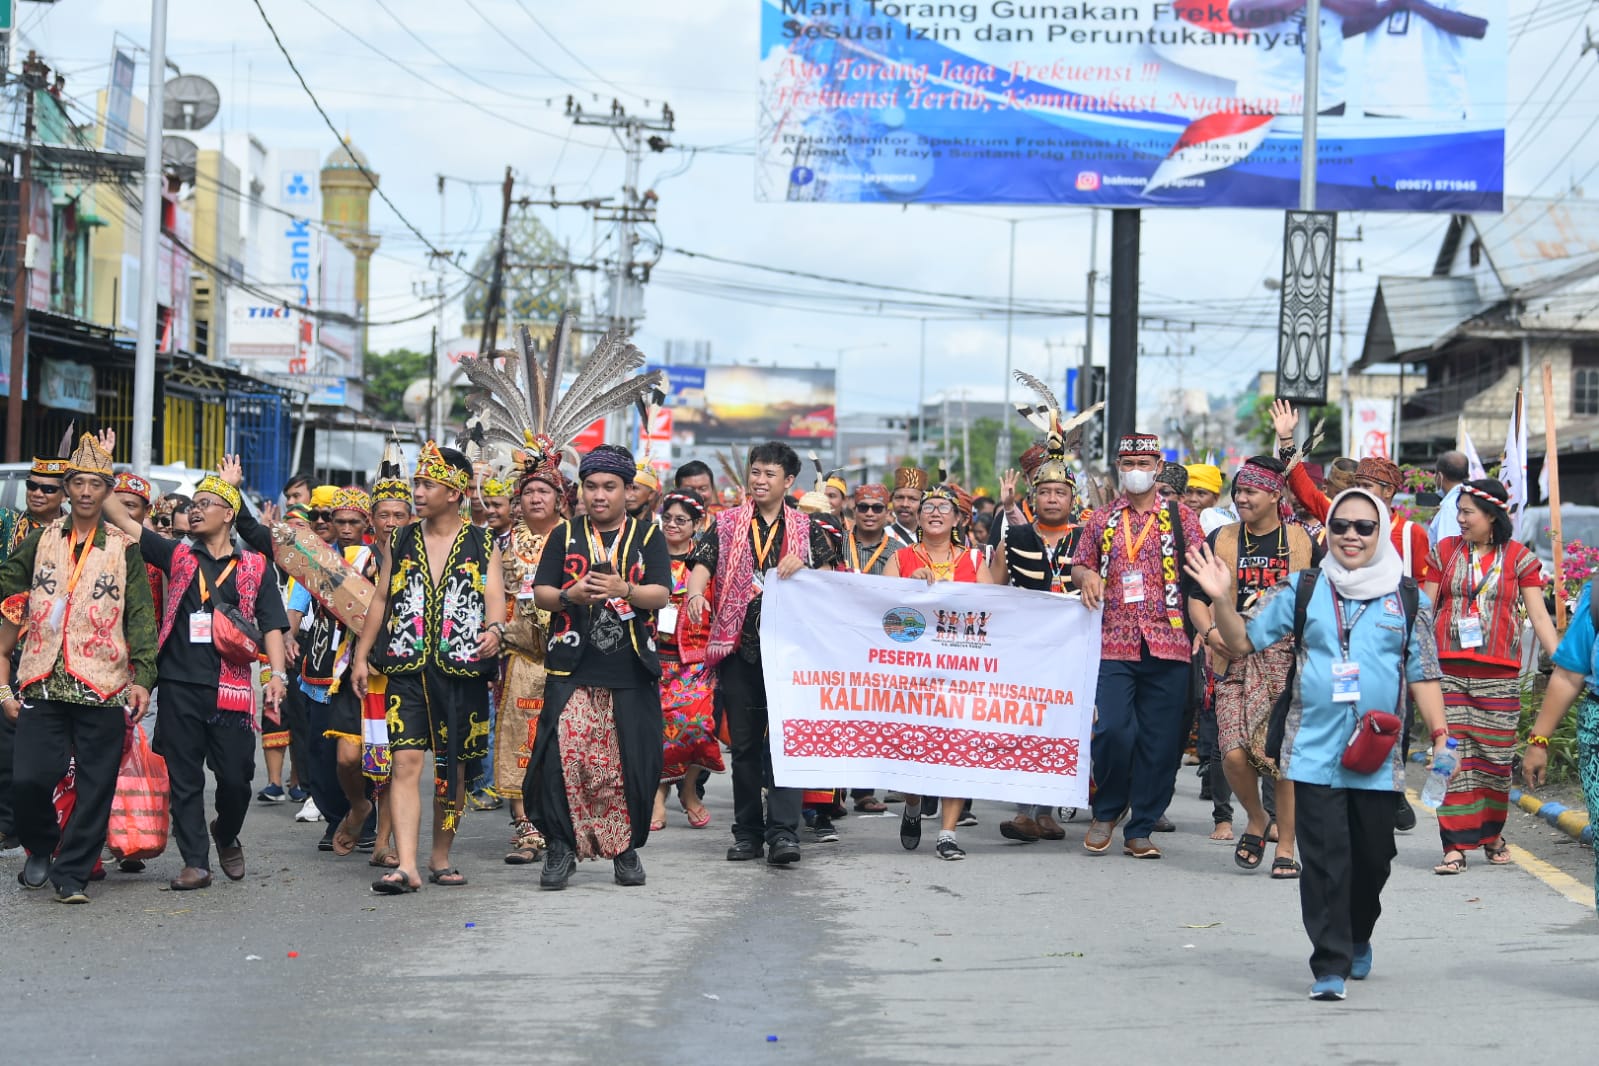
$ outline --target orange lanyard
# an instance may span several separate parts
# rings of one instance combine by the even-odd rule
[[[92,532],[84,544],[82,553],[76,556],[76,562],[67,584],[64,599],[70,599],[84,567],[88,556],[91,552],[93,547],[92,541],[93,537]],[[69,532],[69,558],[78,550],[75,531]]]
[[[763,571],[766,569],[766,562],[773,546],[778,529],[779,523],[774,522],[770,528],[764,545],[760,543],[759,534],[758,518],[752,518],[751,523],[752,540],[755,550],[757,568]]]
[[[623,527],[618,527],[611,549],[607,549],[603,541],[603,535],[598,531],[585,518],[585,534],[588,541],[591,564],[604,562],[609,565],[614,572],[618,572],[617,567],[622,547],[622,537]],[[538,554],[542,555],[542,547]]]
[[[1150,513],[1141,531],[1135,542],[1131,536],[1128,523],[1124,522],[1121,527],[1123,543],[1127,554],[1127,560],[1129,564],[1136,564],[1139,551],[1156,522],[1159,513],[1158,510]]]
[[[880,542],[878,547],[863,568],[860,563],[857,544],[853,530],[849,538],[849,543],[852,562],[855,572],[860,573],[869,573],[886,548],[889,538],[885,535]]]
[[[202,605],[206,604],[210,598],[210,594],[202,568],[197,566],[196,571]],[[219,576],[216,583],[219,589],[236,567],[238,559],[234,558],[228,564]]]

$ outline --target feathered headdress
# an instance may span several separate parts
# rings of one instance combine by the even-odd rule
[[[381,458],[372,492],[372,504],[386,500],[398,500],[410,506],[412,500],[412,487],[404,469],[404,460],[398,440],[392,436],[386,444]]]
[[[498,445],[508,448],[523,467],[524,477],[535,471],[557,471],[573,440],[596,419],[641,400],[663,398],[667,379],[663,371],[637,373],[645,364],[645,355],[618,329],[608,330],[600,339],[564,395],[558,395],[575,316],[571,310],[564,311],[541,361],[526,326],[515,331],[516,351],[462,359],[461,368],[476,390],[467,396],[469,419],[466,440],[487,447]],[[505,357],[507,370],[495,366],[495,357]]]
[[[1023,371],[1015,371],[1016,380],[1032,389],[1041,402],[1017,404],[1017,410],[1026,420],[1044,433],[1043,455],[1028,474],[1030,482],[1035,486],[1048,482],[1062,482],[1076,486],[1075,478],[1069,464],[1069,455],[1078,448],[1084,426],[1104,405],[1103,401],[1064,422],[1062,407],[1049,387],[1035,377]]]
[[[816,471],[815,485],[798,499],[798,509],[807,514],[815,515],[832,512],[832,505],[824,490],[826,478],[819,456],[813,449],[808,456]]]

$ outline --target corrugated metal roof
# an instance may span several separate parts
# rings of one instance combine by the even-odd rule
[[[1473,225],[1494,269],[1505,285],[1522,297],[1535,296],[1599,272],[1599,202],[1578,199],[1506,198],[1502,216],[1472,216]]]
[[[1427,351],[1457,327],[1485,309],[1472,277],[1417,277],[1381,276],[1377,286],[1364,344],[1356,368],[1393,361],[1407,354]]]

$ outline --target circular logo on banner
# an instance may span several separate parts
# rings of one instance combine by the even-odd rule
[[[885,614],[882,624],[885,634],[895,642],[904,643],[914,642],[926,632],[926,621],[924,616],[915,609],[901,607],[892,609]]]

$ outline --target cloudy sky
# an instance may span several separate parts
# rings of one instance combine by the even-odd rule
[[[674,143],[702,149],[647,158],[642,183],[660,193],[660,230],[666,245],[730,259],[939,293],[960,293],[1005,301],[1010,218],[1017,218],[1016,299],[1082,304],[1089,256],[1089,212],[1065,208],[944,208],[755,203],[751,149],[756,120],[759,0],[654,3],[643,0],[261,0],[313,90],[366,154],[401,212],[437,242],[476,254],[492,234],[503,168],[513,166],[522,196],[613,194],[623,181],[623,157],[600,129],[574,129],[562,114],[569,91],[653,112],[668,100],[679,120]],[[1147,356],[1139,367],[1142,405],[1176,383],[1229,392],[1275,362],[1276,297],[1262,283],[1280,273],[1281,214],[1273,211],[1144,211],[1142,310],[1174,319],[1169,330],[1145,329],[1146,352],[1193,352],[1183,359]],[[665,340],[709,341],[717,359],[831,365],[843,348],[842,406],[847,410],[905,410],[914,404],[921,322],[877,312],[866,297],[831,314],[799,309],[778,293],[707,296],[705,278],[780,290],[809,283],[668,253],[647,296],[641,347],[657,352]],[[1508,190],[1558,196],[1599,160],[1599,137],[1580,137],[1599,117],[1599,91],[1588,88],[1599,55],[1578,56],[1589,0],[1512,0],[1510,20]],[[276,49],[252,0],[170,0],[169,55],[185,72],[205,74],[220,86],[229,128],[247,128],[268,144],[331,149],[334,143]],[[67,92],[90,101],[106,81],[114,32],[142,46],[149,39],[148,5],[130,0],[62,0],[20,4],[23,42],[68,76]],[[1340,233],[1365,237],[1339,249],[1348,264],[1346,316],[1351,356],[1357,353],[1377,275],[1428,272],[1444,216],[1355,214],[1340,217]],[[1002,316],[926,323],[928,390],[1001,386],[1006,333]],[[373,266],[371,318],[395,318],[417,309],[413,285],[426,277],[424,248],[392,212],[376,204],[373,217],[384,244]],[[1015,366],[1059,379],[1083,339],[1082,319],[1020,319],[1014,325]],[[594,237],[585,216],[571,209],[544,216],[555,234],[582,255]],[[426,345],[429,322],[373,331],[373,348]],[[1108,273],[1109,217],[1102,214],[1100,270]],[[447,181],[440,238],[439,173],[467,181]]]

